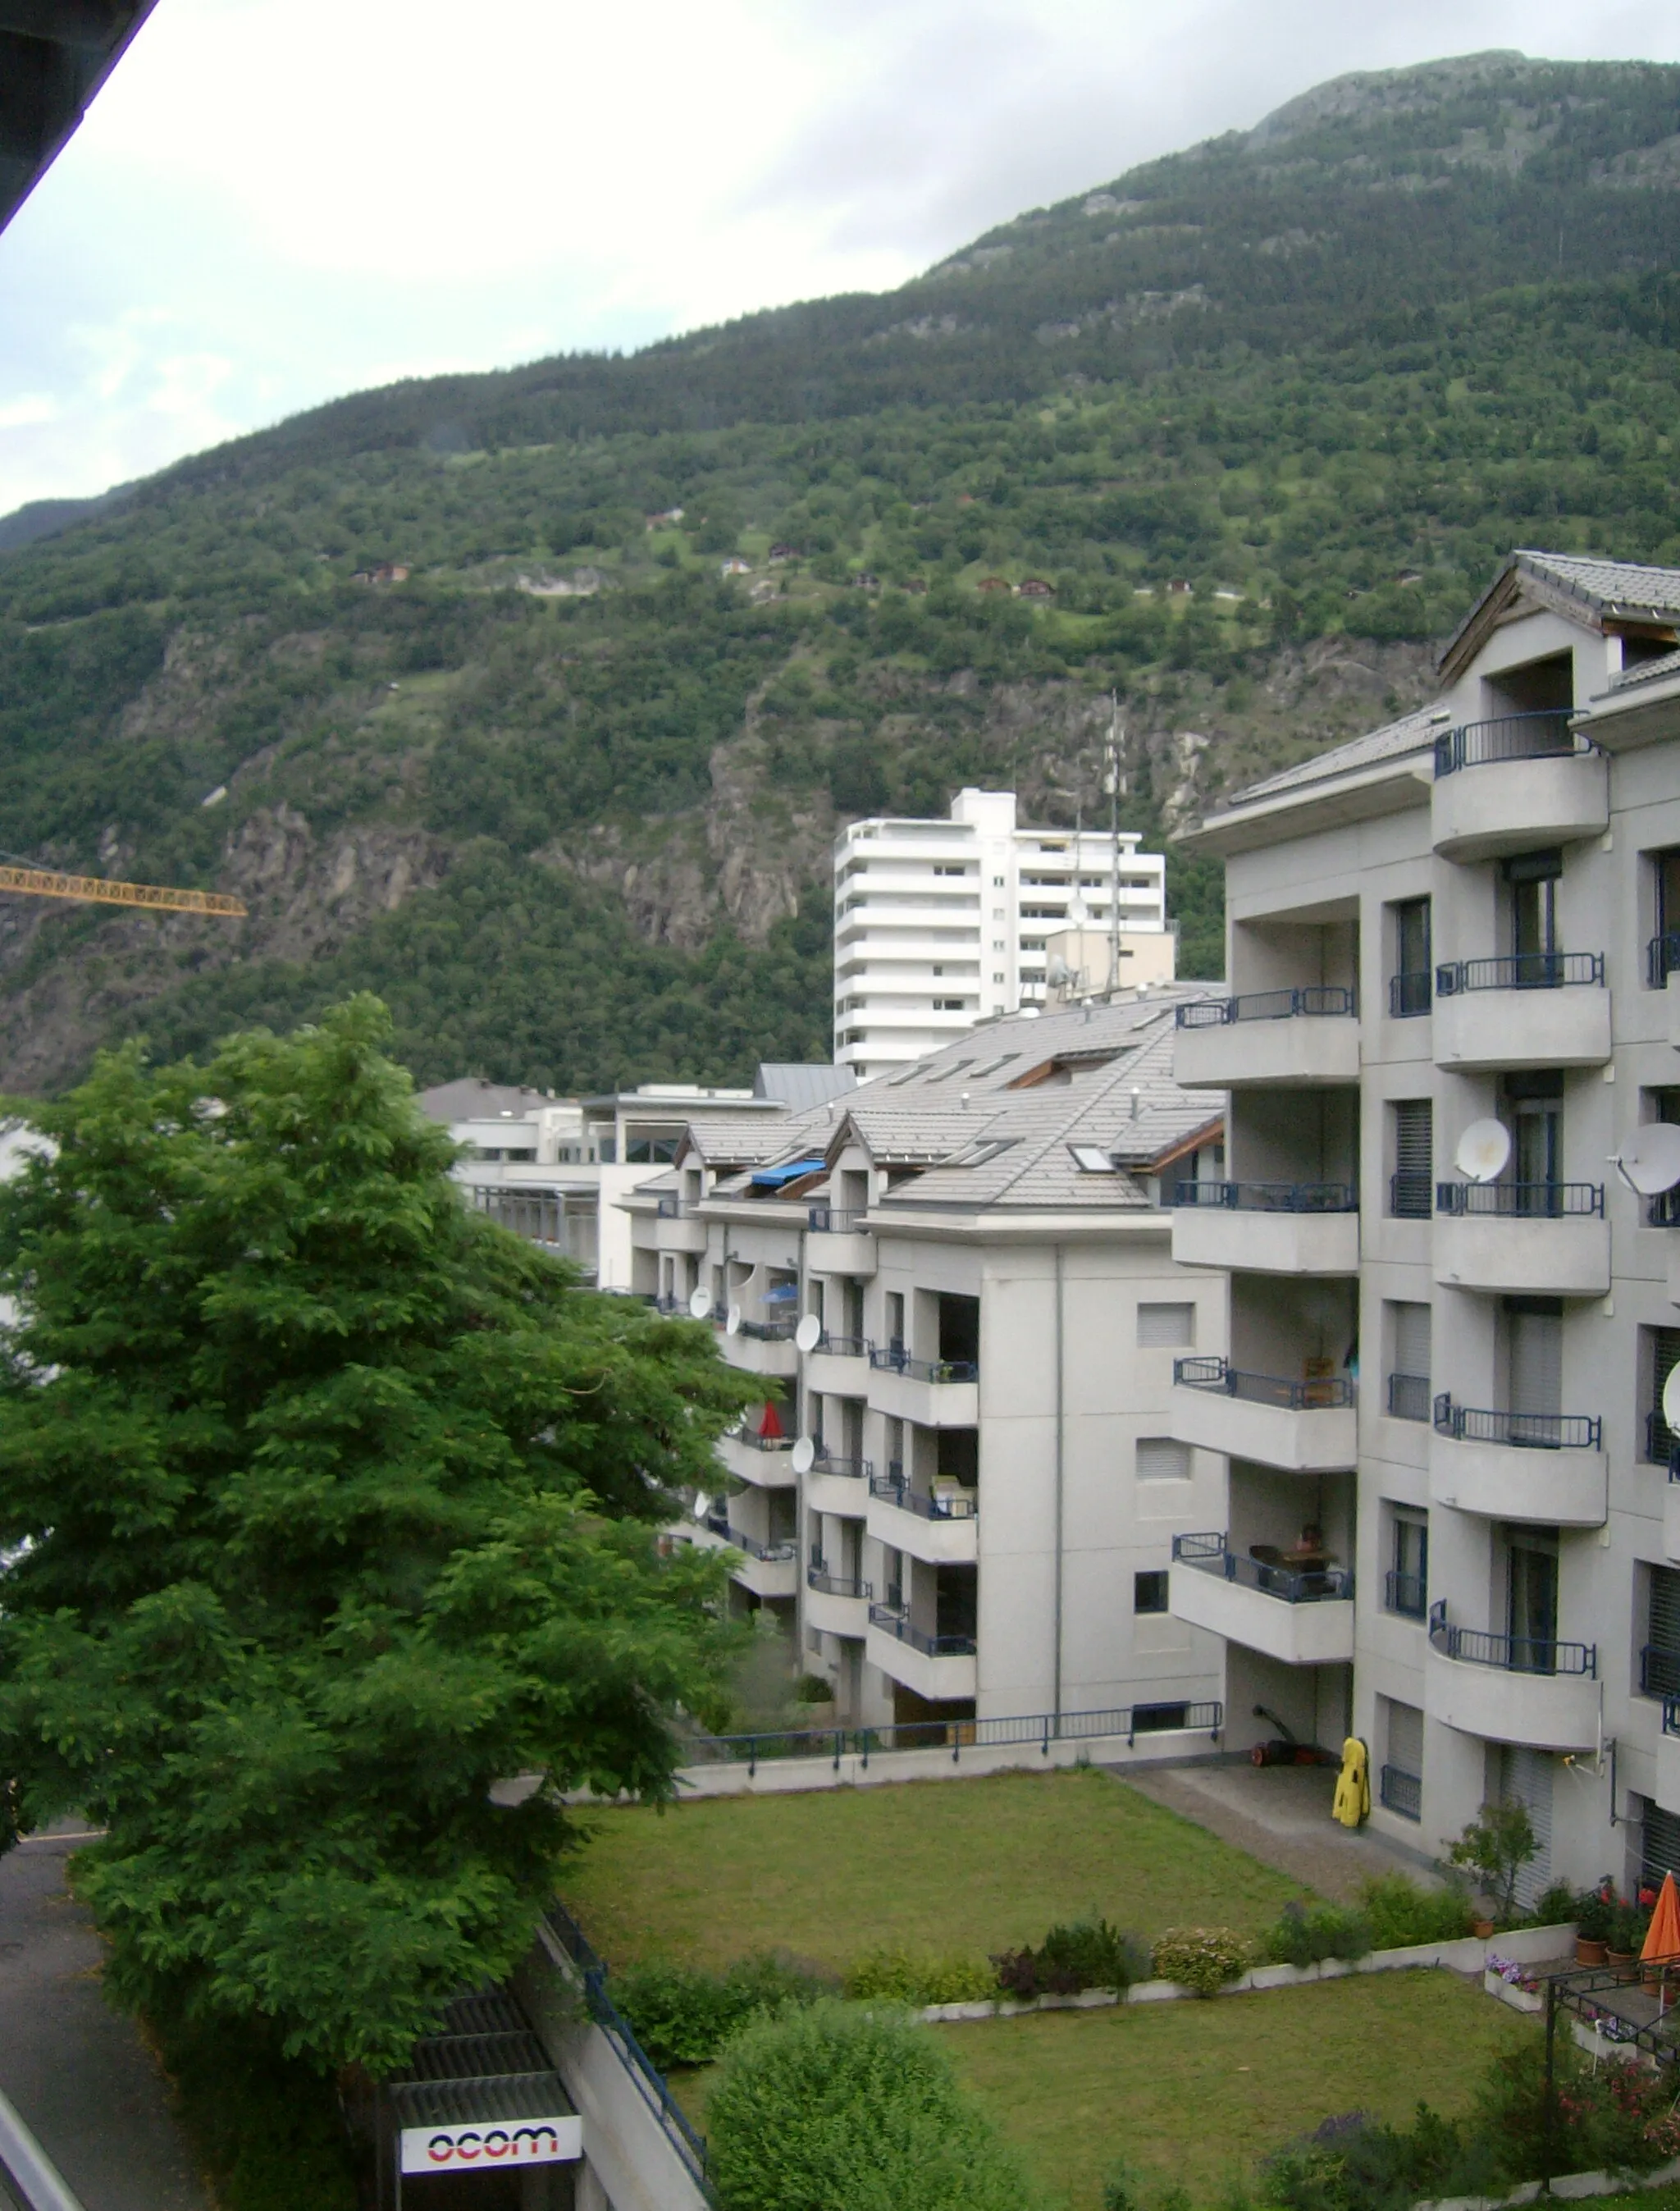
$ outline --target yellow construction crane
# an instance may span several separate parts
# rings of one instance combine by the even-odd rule
[[[106,903],[154,911],[193,913],[227,918],[246,918],[247,909],[242,900],[229,895],[192,889],[156,886],[47,871],[25,866],[0,864],[0,892]]]

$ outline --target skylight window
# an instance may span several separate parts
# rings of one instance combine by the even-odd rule
[[[972,1066],[973,1060],[971,1056],[958,1060],[938,1070],[928,1077],[930,1086],[945,1081],[964,1069]]]
[[[1019,1057],[1018,1052],[1005,1052],[973,1070],[973,1079],[977,1080],[991,1075]]]
[[[1081,1172],[1109,1174],[1118,1172],[1115,1163],[1106,1151],[1091,1145],[1073,1144],[1068,1148],[1077,1167]]]
[[[955,1166],[970,1167],[986,1165],[1018,1143],[1021,1140],[1012,1136],[982,1140],[968,1149],[954,1155],[949,1164]]]

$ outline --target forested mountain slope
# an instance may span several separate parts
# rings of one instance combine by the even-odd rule
[[[1679,562],[1680,69],[1535,63],[1495,54],[1323,86],[1266,121],[1004,227],[898,292],[788,308],[619,359],[573,359],[361,394],[177,466],[75,525],[0,556],[0,849],[45,861],[240,891],[252,908],[243,925],[0,904],[0,1082],[27,1089],[63,1081],[99,1041],[141,1027],[166,1050],[197,1045],[234,1021],[300,1017],[354,983],[381,989],[424,1079],[466,1071],[568,1087],[682,1072],[712,1078],[827,1048],[829,839],[861,811],[941,809],[962,781],[1013,782],[1041,819],[1096,807],[1111,691],[1121,702],[1129,822],[1154,838],[1211,793],[1351,733],[1427,693],[1430,649],[1514,543]],[[1218,969],[1218,882],[1175,858],[1169,887],[1193,972]],[[1055,596],[1025,600],[995,588],[1032,577]],[[404,582],[356,581],[383,561],[408,567]]]

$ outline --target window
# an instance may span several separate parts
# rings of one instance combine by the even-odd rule
[[[933,1002],[933,1009],[938,1011],[961,1011],[964,1008],[964,1001],[959,998],[935,998]]]
[[[1429,900],[1426,897],[1397,902],[1393,907],[1394,942],[1394,970],[1390,984],[1390,1013],[1403,1019],[1429,1013],[1431,1003],[1431,921]]]
[[[1168,1593],[1169,1576],[1166,1571],[1159,1569],[1134,1572],[1134,1612],[1139,1614],[1167,1613],[1168,1608]]]
[[[1669,974],[1680,966],[1680,846],[1651,853],[1655,932],[1649,948],[1648,982],[1653,988],[1665,988]]]
[[[1385,1756],[1380,1779],[1379,1798],[1385,1808],[1412,1820],[1420,1820],[1424,1716],[1420,1709],[1393,1699],[1381,1699],[1385,1717]]]
[[[1556,1420],[1562,1410],[1562,1306],[1560,1300],[1533,1298],[1511,1298],[1505,1300],[1507,1409],[1514,1414],[1532,1416],[1538,1436],[1548,1433],[1545,1424]]]
[[[1083,1173],[1110,1174],[1118,1172],[1115,1162],[1106,1152],[1097,1147],[1073,1143],[1067,1148],[1078,1169]]]
[[[994,875],[992,879],[993,888],[1006,888],[1006,877],[1000,875]]]
[[[1002,985],[1006,980],[1005,974],[1001,972],[994,972],[993,978],[994,985]]]
[[[1426,1616],[1428,1572],[1428,1516],[1407,1507],[1394,1507],[1392,1525],[1391,1564],[1385,1582],[1385,1601],[1387,1610],[1411,1619],[1422,1620]]]
[[[1647,1567],[1647,1643],[1641,1653],[1640,1688],[1646,1695],[1680,1696],[1680,1569],[1659,1565]]]
[[[1191,1474],[1190,1445],[1171,1437],[1146,1437],[1138,1439],[1135,1448],[1136,1478],[1139,1481],[1188,1481]]]
[[[1137,1342],[1140,1348],[1186,1348],[1193,1346],[1194,1339],[1194,1305],[1188,1302],[1139,1304]]]
[[[1680,1816],[1663,1809],[1652,1800],[1641,1800],[1643,1803],[1641,1869],[1641,1884],[1659,1887],[1665,1875],[1671,1869],[1680,1875]]]
[[[1552,987],[1562,981],[1558,938],[1557,883],[1562,873],[1562,853],[1556,849],[1514,856],[1504,863],[1502,871],[1508,888],[1510,944],[1516,987]]]
[[[1558,1561],[1555,1538],[1548,1546],[1535,1530],[1522,1542],[1510,1543],[1507,1556],[1508,1633],[1510,1639],[1511,1669],[1553,1675],[1556,1669]]]
[[[1393,1163],[1390,1185],[1391,1213],[1395,1218],[1428,1220],[1432,1211],[1433,1129],[1432,1100],[1427,1099],[1395,1100],[1391,1105]]]
[[[1649,1378],[1645,1440],[1647,1458],[1656,1464],[1668,1464],[1677,1439],[1665,1420],[1662,1397],[1670,1374],[1680,1365],[1680,1328],[1658,1327],[1641,1331],[1645,1340],[1642,1348],[1648,1360]]]
[[[1389,1306],[1391,1364],[1387,1384],[1387,1409],[1392,1417],[1423,1422],[1430,1417],[1431,1306],[1424,1303],[1393,1301]]]
[[[1513,1127],[1512,1178],[1517,1186],[1517,1210],[1549,1215],[1556,1209],[1556,1186],[1561,1179],[1562,1160],[1562,1076],[1556,1070],[1507,1075],[1502,1087]]]

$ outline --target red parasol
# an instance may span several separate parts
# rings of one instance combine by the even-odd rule
[[[782,1439],[785,1434],[780,1420],[776,1404],[767,1401],[764,1407],[761,1420],[757,1432],[761,1439]]]

